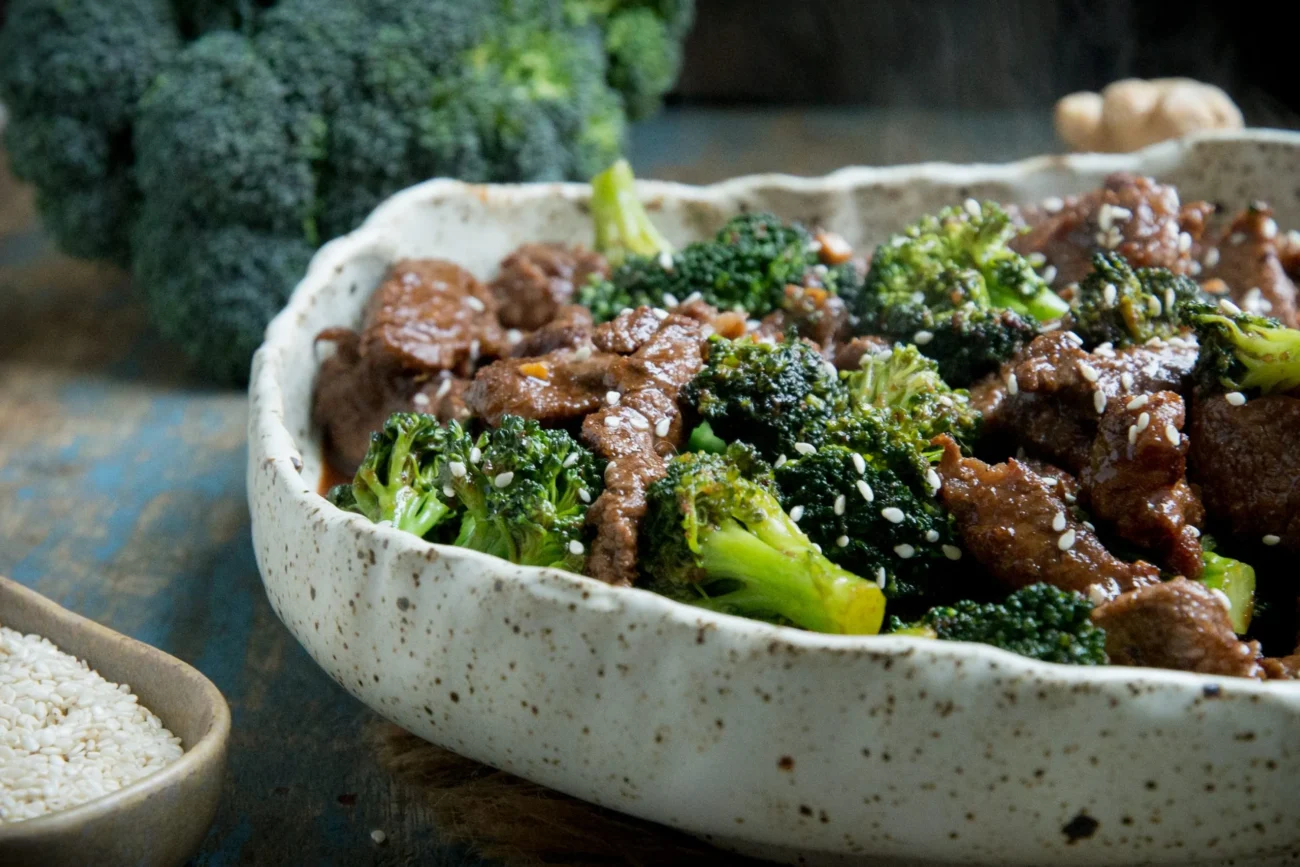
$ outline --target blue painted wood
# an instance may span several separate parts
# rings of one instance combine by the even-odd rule
[[[443,845],[428,809],[381,768],[373,755],[373,730],[379,719],[323,675],[275,618],[263,594],[251,547],[244,488],[246,407],[243,393],[209,389],[189,378],[182,360],[150,332],[123,273],[58,257],[36,227],[29,197],[0,167],[0,571],[81,613],[174,654],[205,672],[229,698],[234,726],[227,783],[218,818],[195,863],[217,867],[240,864],[479,864],[462,849]],[[812,174],[852,162],[1016,157],[1051,144],[1049,117],[911,115],[840,112],[675,112],[640,127],[631,151],[642,175],[707,182],[740,171],[788,169]],[[371,841],[373,828],[386,832],[384,846]]]

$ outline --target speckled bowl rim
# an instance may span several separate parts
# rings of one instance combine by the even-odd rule
[[[553,197],[586,200],[590,187],[580,183],[514,184],[474,184],[448,179],[434,179],[400,191],[379,205],[361,227],[322,246],[282,312],[270,324],[256,360],[251,383],[250,460],[268,464],[285,499],[312,513],[324,532],[348,532],[400,550],[437,551],[439,557],[470,569],[490,567],[499,558],[454,546],[439,545],[338,509],[304,482],[297,468],[303,463],[293,434],[285,427],[280,348],[301,338],[299,325],[315,295],[358,252],[382,249],[386,224],[402,217],[415,200],[471,198],[486,200],[503,198],[516,207]],[[537,600],[554,597],[556,581],[566,582],[580,594],[585,614],[609,616],[613,599],[626,603],[625,618],[667,618],[693,628],[703,624],[760,649],[774,641],[805,651],[870,656],[907,656],[921,640],[936,660],[951,664],[973,659],[995,662],[1011,676],[1025,676],[1067,687],[1079,684],[1155,684],[1195,691],[1230,680],[1234,691],[1262,696],[1300,696],[1300,682],[1268,682],[1151,668],[1077,666],[1042,662],[982,644],[934,641],[898,636],[845,636],[814,633],[689,606],[640,588],[615,587],[589,577],[538,567],[515,567],[518,577],[510,578]],[[1251,130],[1200,134],[1166,142],[1133,153],[1048,155],[1003,164],[958,164],[935,162],[881,168],[846,167],[819,178],[773,173],[742,176],[703,186],[657,181],[637,182],[642,199],[669,198],[708,202],[756,187],[801,192],[842,190],[863,185],[904,185],[932,180],[952,185],[1007,181],[1035,172],[1100,173],[1135,169],[1159,176],[1162,166],[1176,164],[1181,154],[1201,141],[1272,143],[1300,150],[1300,133],[1280,130]]]
[[[0,599],[7,595],[24,597],[75,632],[123,642],[131,654],[154,657],[163,664],[192,676],[201,689],[190,698],[211,707],[212,717],[208,730],[173,763],[118,790],[73,808],[18,822],[0,823],[0,845],[75,832],[89,821],[119,810],[129,801],[135,801],[153,792],[167,789],[211,762],[221,760],[231,732],[231,716],[228,704],[218,688],[199,671],[181,660],[159,649],[122,634],[63,607],[34,590],[0,575]],[[76,649],[58,644],[60,651],[82,658]],[[85,659],[92,669],[96,667],[93,660]]]

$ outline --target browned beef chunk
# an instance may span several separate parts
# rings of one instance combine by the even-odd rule
[[[1216,244],[1201,255],[1206,265],[1201,273],[1201,280],[1223,280],[1233,301],[1248,312],[1276,317],[1292,328],[1300,324],[1297,314],[1297,290],[1279,255],[1279,232],[1270,207],[1258,205],[1240,213],[1217,240]]]
[[[1240,406],[1232,406],[1223,395],[1197,395],[1193,402],[1190,427],[1191,449],[1189,457],[1191,479],[1199,484],[1206,509],[1212,518],[1225,523],[1235,535],[1251,540],[1279,544],[1292,551],[1300,552],[1300,397],[1279,394],[1253,398]]]
[[[1233,631],[1226,607],[1218,597],[1200,583],[1180,577],[1171,581],[1138,588],[1096,608],[1092,620],[1106,631],[1106,650],[1112,664],[1172,669],[1210,674],[1244,677],[1259,677],[1260,672],[1258,644],[1240,641]]]
[[[1116,350],[1103,346],[1090,353],[1083,350],[1071,333],[1054,332],[1040,336],[1002,367],[997,377],[978,382],[971,397],[984,414],[987,433],[1012,440],[1029,451],[1078,473],[1090,463],[1092,443],[1100,417],[1110,404],[1151,392],[1184,390],[1197,356],[1197,346],[1182,339]]]
[[[1073,516],[1065,495],[1070,489],[1057,480],[1065,475],[1059,469],[1042,476],[1025,463],[1014,459],[991,466],[975,458],[963,457],[958,446],[950,438],[942,437],[944,453],[939,469],[942,502],[955,518],[966,551],[1008,589],[1017,589],[1041,582],[1080,592],[1109,596],[1158,580],[1158,569],[1147,562],[1127,563],[1112,556],[1092,532]]]
[[[585,345],[590,345],[594,327],[590,310],[580,305],[564,305],[557,310],[551,320],[536,330],[526,335],[512,347],[512,355],[516,357],[533,357],[545,355],[559,349],[577,349]]]
[[[1181,206],[1176,189],[1147,178],[1119,172],[1108,177],[1101,189],[1065,199],[1061,208],[1022,208],[1019,215],[1030,227],[1030,232],[1013,239],[1011,246],[1022,254],[1041,253],[1055,270],[1053,285],[1060,288],[1078,282],[1091,271],[1091,257],[1097,250],[1116,250],[1138,267],[1164,267],[1182,275],[1192,271],[1191,247],[1199,238],[1213,206],[1202,201]]]
[[[836,345],[832,361],[838,370],[858,370],[864,357],[878,353],[890,347],[890,342],[883,338],[872,336],[857,336],[846,342]]]
[[[734,311],[721,312],[698,297],[693,297],[673,308],[671,312],[677,315],[692,319],[705,326],[706,333],[711,328],[713,333],[731,339],[739,338],[746,333],[747,318],[742,312]]]
[[[607,276],[609,269],[603,256],[579,247],[543,243],[522,245],[501,262],[500,272],[490,286],[500,306],[499,318],[503,327],[527,330],[537,329],[551,321],[561,307],[568,304],[578,286],[583,285],[594,274]]]
[[[629,585],[637,578],[637,539],[645,507],[645,489],[665,473],[666,459],[681,443],[683,432],[677,405],[677,391],[703,367],[707,326],[686,316],[668,315],[631,355],[614,360],[606,382],[621,395],[618,402],[587,416],[582,425],[582,439],[609,462],[605,473],[606,488],[588,512],[587,521],[597,529],[586,568],[588,574],[612,584]]]
[[[1190,578],[1199,577],[1203,567],[1199,528],[1205,516],[1200,500],[1185,479],[1187,439],[1181,432],[1184,424],[1184,403],[1177,394],[1163,391],[1111,403],[1104,414],[1091,448],[1091,461],[1083,470],[1081,480],[1093,518],[1112,524],[1121,537],[1160,553],[1165,568]]]
[[[1264,678],[1271,680],[1300,680],[1300,652],[1289,656],[1278,658],[1267,658],[1261,661],[1261,665],[1264,671]]]
[[[642,306],[632,310],[625,310],[613,319],[598,326],[594,332],[593,341],[597,349],[604,352],[626,355],[634,352],[658,330],[667,312],[646,306]]]
[[[772,312],[762,320],[757,330],[759,337],[781,340],[792,328],[797,336],[815,343],[827,358],[833,360],[838,346],[851,340],[851,317],[843,300],[821,288],[790,285],[785,288],[785,298],[782,309]]]
[[[387,278],[373,294],[367,306],[359,353],[374,359],[386,356],[388,365],[427,374],[450,369],[462,376],[470,376],[478,360],[500,356],[506,345],[505,336],[496,318],[497,302],[490,290],[458,265],[442,260],[401,260],[392,267]]]
[[[536,420],[546,426],[565,426],[596,410],[602,405],[609,390],[607,375],[616,357],[607,353],[595,353],[588,346],[576,350],[561,349],[539,357],[501,359],[479,370],[465,395],[465,401],[473,415],[497,426],[504,415],[515,415]]]

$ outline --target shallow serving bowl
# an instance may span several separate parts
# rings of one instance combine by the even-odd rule
[[[83,865],[98,867],[171,867],[184,863],[199,847],[214,818],[222,786],[230,724],[229,709],[219,690],[196,670],[168,654],[77,615],[13,581],[0,577],[0,625],[46,637],[63,651],[82,659],[111,682],[128,683],[143,705],[158,715],[167,728],[181,738],[185,753],[178,761],[116,792],[71,809],[11,824],[0,824],[0,865],[7,867],[43,867]]]
[[[727,847],[798,863],[1079,865],[1225,863],[1260,865],[1300,863],[1300,684],[1271,684],[1144,669],[1084,669],[1043,664],[982,646],[885,637],[832,637],[702,612],[650,594],[426,542],[338,511],[317,495],[322,453],[309,421],[315,334],[325,326],[352,325],[389,263],[402,256],[447,257],[487,277],[503,254],[525,240],[589,241],[585,185],[475,186],[438,179],[404,191],[380,206],[361,229],[322,248],[256,356],[251,390],[248,485],[258,561],[271,603],[309,652],[340,684],[387,718],[440,745],[586,800],[686,830]],[[850,168],[816,180],[766,174],[705,187],[646,182],[641,190],[670,239],[680,242],[704,235],[742,207],[833,227],[858,245],[870,244],[924,212],[968,197],[1026,201],[1093,188],[1110,170],[1145,172],[1178,184],[1183,194],[1235,206],[1266,197],[1284,226],[1300,226],[1300,135],[1256,132],[1167,143],[1135,155],[1051,157],[1002,166],[926,165],[884,169]]]

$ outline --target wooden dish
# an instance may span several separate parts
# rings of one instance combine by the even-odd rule
[[[0,577],[0,625],[47,638],[63,651],[84,660],[109,681],[128,684],[142,704],[159,716],[167,728],[180,737],[186,753],[173,764],[116,792],[71,809],[0,826],[0,864],[10,867],[93,864],[97,867],[159,867],[182,864],[197,850],[214,818],[221,791],[230,727],[229,707],[218,689],[196,670],[172,656],[73,613],[14,581]]]

